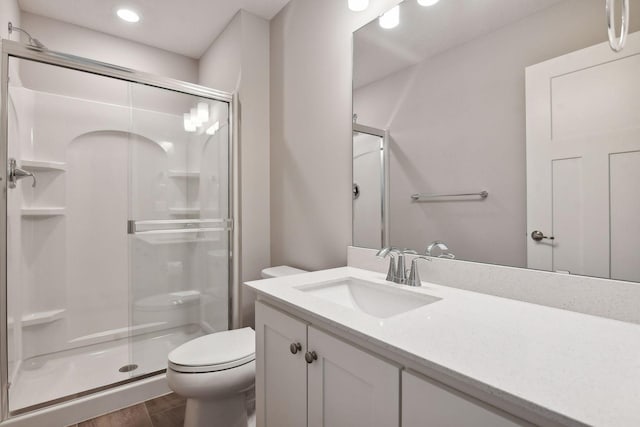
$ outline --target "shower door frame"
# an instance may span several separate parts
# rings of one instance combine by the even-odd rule
[[[7,196],[8,170],[7,166],[8,134],[8,116],[9,62],[10,58],[24,59],[129,82],[227,103],[229,107],[229,160],[228,168],[229,180],[228,203],[231,222],[229,233],[229,291],[228,322],[230,330],[240,326],[240,293],[239,283],[240,261],[238,256],[240,252],[239,201],[239,186],[238,147],[237,140],[238,130],[236,118],[239,112],[237,94],[220,91],[195,84],[139,71],[74,55],[42,49],[4,39],[1,40],[0,87],[1,110],[0,119],[0,165],[4,170],[0,175],[0,188],[2,192],[0,199],[0,229],[3,235],[0,247],[0,423],[10,418],[9,407],[8,351],[7,244]],[[149,377],[142,376],[127,381],[132,382]],[[123,383],[113,384],[117,387]]]

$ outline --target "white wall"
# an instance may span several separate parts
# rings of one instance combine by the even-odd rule
[[[0,3],[0,37],[5,39],[9,39],[8,30],[8,22],[12,22],[13,25],[20,27],[20,12],[19,5],[17,0],[2,0]],[[15,35],[12,39],[16,40]]]
[[[524,69],[530,65],[605,41],[602,4],[573,0],[563,2],[494,32],[430,58],[415,66],[358,89],[354,95],[354,110],[362,124],[389,129],[392,138],[390,163],[391,176],[390,244],[422,250],[432,240],[444,240],[460,259],[522,267],[526,267],[525,108]],[[414,193],[471,192],[489,190],[490,197],[483,201],[462,201],[442,203],[412,203],[409,196]]]
[[[346,247],[351,243],[351,94],[352,32],[397,2],[397,0],[373,0],[367,12],[355,13],[350,11],[345,0],[292,0],[271,22],[271,256],[273,265],[284,264],[312,270],[346,265]]]
[[[269,202],[270,198],[269,173],[269,22],[246,11],[240,11],[202,57],[199,66],[199,84],[230,92],[237,91],[240,107],[239,137],[240,186],[241,210],[240,214],[241,238],[241,282],[260,278],[260,270],[271,265],[270,248],[270,219]],[[242,289],[241,301],[243,314],[243,325],[253,325],[253,302],[255,297],[248,290]]]
[[[146,45],[74,25],[24,12],[21,15],[22,27],[28,30],[33,37],[37,38],[50,49],[118,65],[163,76],[167,76],[194,83],[198,81],[198,69],[197,60]]]

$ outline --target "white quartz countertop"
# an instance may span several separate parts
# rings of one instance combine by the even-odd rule
[[[273,299],[398,354],[500,398],[554,421],[566,424],[604,426],[640,426],[640,325],[602,318],[423,282],[419,289],[385,282],[383,274],[351,267],[334,269],[251,282],[245,284],[267,299]],[[298,286],[345,278],[353,277],[430,295],[442,300],[399,315],[382,320],[300,291]]]

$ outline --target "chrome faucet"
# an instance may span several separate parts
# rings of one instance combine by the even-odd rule
[[[420,281],[418,266],[417,268],[418,261],[422,260],[431,261],[431,259],[424,256],[420,256],[413,259],[411,263],[411,267],[409,277],[406,284],[409,286],[416,287],[421,286],[421,279]]]
[[[398,249],[391,247],[384,247],[377,252],[376,256],[380,258],[385,258],[389,255],[390,259],[386,280],[389,281],[395,282],[396,272],[396,260],[395,262],[396,254],[399,252]]]
[[[433,250],[436,248],[440,250],[440,254],[436,257],[440,258],[444,258],[455,259],[455,254],[451,253],[447,245],[442,241],[437,240],[430,243],[427,247],[425,251],[425,255],[429,256],[433,256]]]
[[[377,256],[383,258],[390,256],[390,261],[386,280],[389,281],[400,284],[405,284],[407,280],[407,272],[405,268],[405,254],[417,254],[415,250],[405,249],[401,250],[393,247],[385,247],[378,251]]]

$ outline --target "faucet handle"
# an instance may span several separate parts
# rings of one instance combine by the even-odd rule
[[[424,256],[420,256],[413,259],[411,263],[411,268],[409,276],[406,285],[416,287],[421,286],[421,282],[418,269],[417,264],[419,260],[425,260],[430,262],[432,260],[429,258]]]
[[[436,257],[441,258],[455,259],[455,255],[451,252],[446,243],[442,241],[437,240],[430,243],[426,249],[424,254],[428,256],[433,256],[432,251],[436,248],[440,250],[440,254]]]

